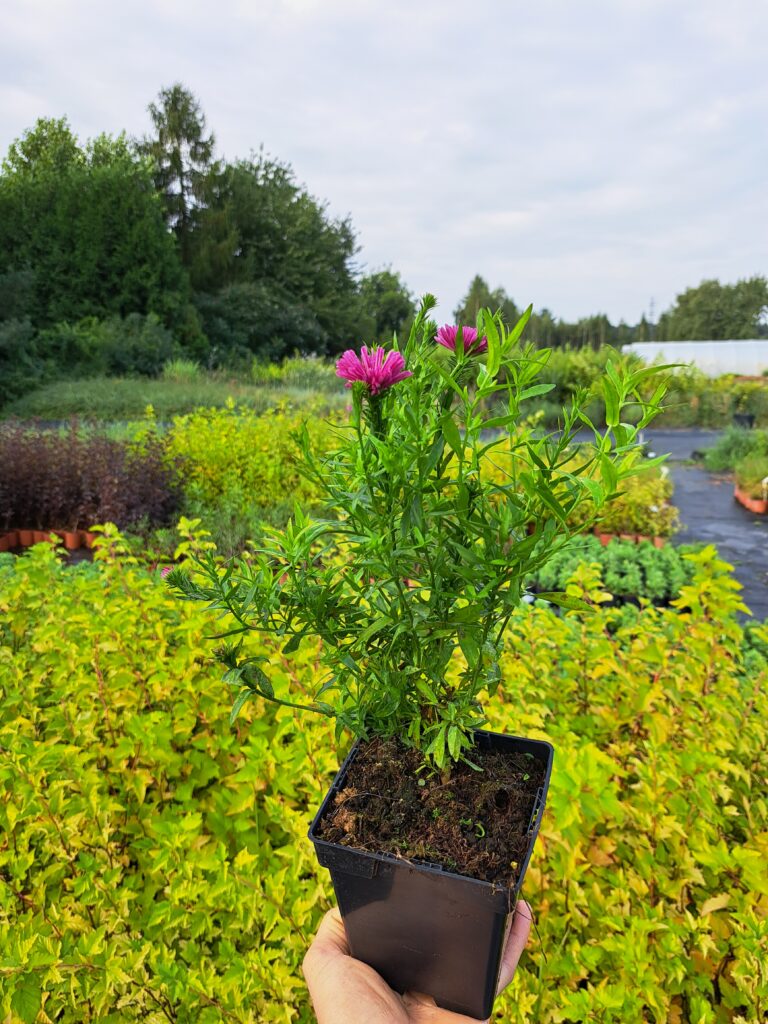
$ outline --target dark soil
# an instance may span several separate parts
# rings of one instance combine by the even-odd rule
[[[469,756],[482,772],[462,763],[453,768],[448,781],[420,769],[422,757],[396,740],[376,740],[363,745],[350,765],[343,787],[319,824],[319,838],[340,845],[376,853],[394,854],[409,860],[432,863],[450,871],[486,881],[514,886],[528,846],[527,833],[538,790],[544,783],[545,766],[530,755],[474,749]]]

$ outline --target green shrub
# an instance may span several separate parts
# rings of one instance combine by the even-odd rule
[[[186,514],[202,519],[211,531],[218,546],[227,554],[242,549],[246,541],[261,535],[261,524],[283,525],[293,510],[294,502],[313,504],[319,500],[318,489],[301,475],[299,447],[292,434],[306,421],[318,447],[329,437],[330,427],[316,416],[294,412],[284,403],[261,415],[231,402],[223,409],[203,409],[174,419],[168,438],[169,456],[180,459]]]
[[[129,375],[152,376],[159,374],[164,364],[174,356],[176,348],[173,336],[156,315],[132,313],[124,318],[114,317],[102,320],[91,316],[74,324],[62,323],[41,332],[39,336],[39,347],[46,357],[52,360],[58,376],[70,377],[78,373],[95,376],[101,374],[116,376]]]
[[[336,374],[334,364],[313,356],[311,357],[294,357],[283,360],[280,364],[254,360],[251,366],[251,379],[254,384],[272,387],[291,387],[320,392],[343,393],[343,383]]]
[[[36,332],[29,318],[15,319],[0,320],[0,377],[2,384],[0,391],[0,407],[38,386],[45,374],[45,366],[41,364],[38,352]]]
[[[715,444],[704,452],[704,464],[707,469],[715,472],[729,470],[733,470],[739,461],[749,456],[757,456],[768,455],[768,430],[748,430],[731,426],[717,440]]]
[[[201,370],[199,362],[182,358],[176,358],[165,363],[162,369],[162,379],[168,381],[175,383],[184,383],[195,382],[199,380],[201,376]]]
[[[328,723],[255,702],[229,727],[229,698],[203,656],[202,639],[212,623],[196,606],[171,599],[157,577],[132,565],[119,538],[108,529],[95,565],[66,570],[46,544],[19,559],[0,558],[0,1018],[14,1024],[50,1021],[66,1024],[311,1022],[313,1018],[299,967],[329,898],[327,875],[317,865],[305,832],[338,760]],[[490,703],[493,729],[550,739],[557,747],[548,808],[523,892],[535,910],[540,942],[532,940],[511,989],[499,1001],[495,1019],[520,1024],[661,1022],[759,1024],[768,1008],[768,909],[767,690],[768,630],[752,626],[744,654],[736,586],[710,549],[694,558],[695,580],[684,588],[680,604],[689,611],[605,609],[595,572],[584,568],[570,589],[596,603],[593,614],[556,616],[544,608],[515,613],[503,665],[505,698]],[[278,649],[267,648],[278,692],[289,685],[286,663]],[[309,643],[294,671],[309,687],[313,682],[315,649]]]
[[[584,536],[574,540],[538,573],[533,581],[535,588],[544,591],[562,591],[570,578],[583,563],[594,563],[600,567],[606,590],[617,599],[645,598],[654,603],[666,602],[678,596],[682,587],[691,579],[693,573],[692,564],[683,557],[690,548],[677,549],[668,544],[659,550],[646,541],[638,544],[630,541],[613,540],[605,547],[595,536]]]
[[[756,499],[768,499],[768,453],[761,455],[748,455],[737,462],[735,468],[735,478],[740,489],[750,497]]]

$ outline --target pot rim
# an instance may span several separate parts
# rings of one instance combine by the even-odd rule
[[[483,729],[475,729],[475,736],[499,737],[506,741],[521,741],[539,746],[542,750],[546,767],[544,782],[537,792],[528,827],[525,834],[529,839],[528,850],[521,864],[517,879],[513,886],[487,881],[446,869],[439,864],[423,860],[413,860],[380,851],[374,852],[345,846],[322,839],[314,833],[332,798],[342,789],[349,766],[359,752],[361,740],[357,739],[334,777],[308,830],[308,837],[316,847],[331,850],[340,850],[374,862],[405,867],[429,873],[437,872],[441,876],[477,886],[489,892],[503,892],[516,896],[525,878],[546,804],[554,756],[554,748],[550,741],[506,734]]]

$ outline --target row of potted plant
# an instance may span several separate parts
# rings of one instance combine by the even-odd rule
[[[22,529],[13,530],[0,534],[0,552],[5,552],[20,548],[29,547],[38,543],[50,541],[52,534],[59,538],[67,550],[76,550],[82,547],[92,548],[96,536],[94,532],[83,530],[66,531],[62,530],[51,530]]]
[[[597,564],[600,568],[603,585],[618,603],[646,599],[655,604],[664,604],[678,595],[682,586],[692,578],[692,562],[684,557],[691,548],[678,548],[670,544],[660,550],[648,542],[638,543],[614,539],[606,547],[598,537],[586,535],[574,541],[535,575],[530,583],[534,594],[538,591],[564,590],[571,578],[582,563]]]

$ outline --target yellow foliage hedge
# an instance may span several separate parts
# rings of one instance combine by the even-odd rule
[[[255,527],[260,519],[283,521],[292,513],[295,502],[310,506],[318,500],[317,488],[306,480],[299,471],[299,449],[293,435],[306,423],[313,441],[320,447],[329,445],[331,430],[330,421],[321,418],[320,409],[308,406],[300,411],[293,410],[286,402],[265,413],[259,413],[229,401],[225,408],[202,408],[186,415],[175,417],[167,435],[168,457],[179,460],[181,481],[188,513],[202,518],[212,526],[220,540],[225,542],[229,531],[233,549],[257,534]]]
[[[212,624],[195,606],[170,600],[158,577],[133,564],[118,535],[108,529],[95,565],[64,569],[46,544],[17,560],[0,555],[0,1020],[15,1022],[284,1022],[312,1020],[299,964],[331,893],[306,836],[307,825],[343,751],[335,751],[329,723],[250,703],[232,729],[228,723],[230,697],[207,662],[202,637]],[[557,748],[549,805],[524,892],[536,914],[541,942],[533,938],[512,987],[496,1008],[499,1022],[758,1022],[768,1012],[768,850],[766,661],[756,648],[744,656],[736,586],[710,549],[698,557],[696,581],[682,593],[680,611],[646,608],[630,618],[599,607],[602,590],[591,568],[571,585],[597,603],[593,615],[521,609],[510,628],[503,692],[488,705],[493,729],[550,738]],[[311,681],[315,652],[308,644],[297,670],[272,651],[277,689],[290,670]]]

